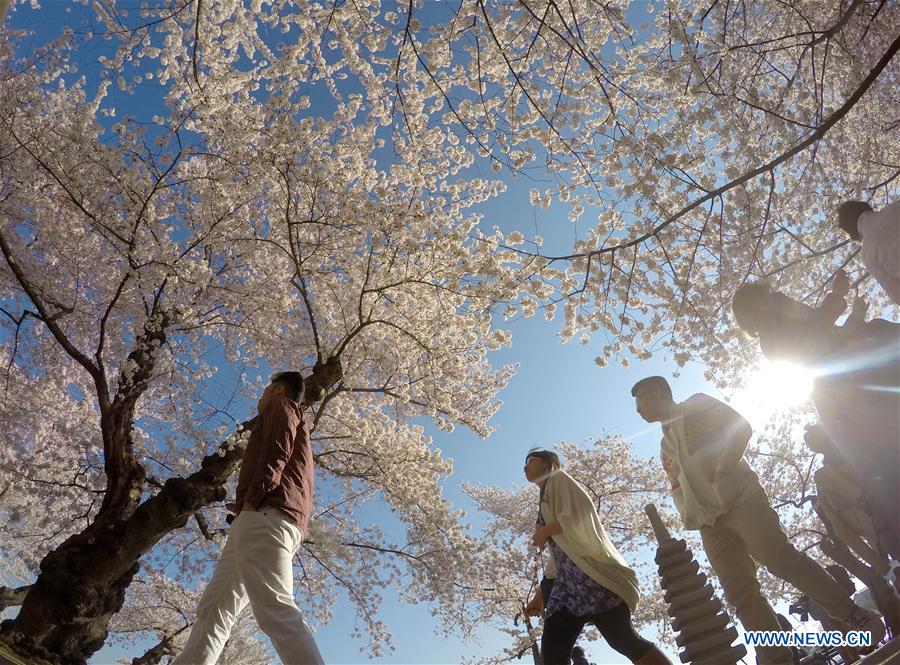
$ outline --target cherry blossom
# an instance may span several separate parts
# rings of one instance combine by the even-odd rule
[[[4,576],[20,589],[21,612],[2,632],[22,650],[82,662],[113,633],[152,632],[164,651],[177,643],[190,620],[191,590],[208,576],[223,528],[220,508],[246,442],[246,402],[261,393],[269,368],[301,368],[318,387],[309,404],[323,501],[297,562],[299,586],[326,600],[346,592],[355,604],[373,655],[390,648],[389,632],[375,612],[382,589],[399,587],[401,599],[430,599],[446,623],[467,631],[486,610],[456,602],[484,586],[484,558],[493,541],[511,544],[522,534],[500,519],[478,538],[440,490],[453,465],[435,447],[424,424],[449,432],[462,425],[485,437],[514,367],[494,367],[489,354],[513,343],[503,317],[559,314],[562,340],[606,337],[597,365],[663,355],[677,366],[700,359],[716,384],[735,387],[755,359],[755,347],[734,331],[728,302],[741,283],[763,277],[792,296],[815,304],[838,269],[846,269],[877,315],[887,304],[830,218],[843,198],[863,198],[878,206],[897,198],[898,135],[884,111],[897,106],[898,13],[889,4],[857,2],[610,2],[424,3],[185,0],[126,7],[110,0],[77,6],[62,33],[39,38],[20,29],[20,17],[41,17],[39,2],[0,3],[0,342],[2,365],[0,500]],[[579,232],[569,253],[549,256],[541,236],[525,228],[501,232],[482,206],[502,196],[512,178],[530,178],[530,205],[563,213]],[[785,433],[770,444],[787,463],[764,467],[766,482],[801,532],[815,532],[802,509],[808,477]],[[622,521],[622,548],[649,546],[638,505],[603,493],[604,476],[574,447],[566,456]],[[494,592],[512,609],[538,570],[537,559],[512,552]],[[487,511],[526,526],[505,490],[471,490]],[[385,501],[397,518],[391,530],[355,518],[361,505]],[[622,472],[661,496],[658,476],[635,462]],[[248,659],[260,656],[249,624],[240,624]],[[661,621],[661,606],[652,601],[639,621]],[[307,610],[315,622],[329,619],[325,603]],[[162,610],[151,618],[139,610],[151,596]],[[514,628],[515,650],[532,639]],[[59,617],[84,619],[65,628]]]

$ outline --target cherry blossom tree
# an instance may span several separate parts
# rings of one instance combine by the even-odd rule
[[[461,127],[461,136],[498,168],[552,182],[530,190],[534,206],[565,205],[573,222],[588,214],[587,227],[568,255],[544,255],[538,238],[510,235],[508,243],[536,274],[519,306],[526,316],[542,305],[551,316],[559,304],[564,311],[563,339],[586,339],[601,329],[610,338],[596,362],[604,366],[612,356],[645,358],[658,349],[681,365],[693,358],[709,364],[709,379],[734,383],[755,353],[733,331],[729,304],[734,291],[747,280],[765,278],[793,297],[815,303],[838,268],[846,267],[878,312],[887,300],[854,257],[856,252],[829,216],[843,198],[867,198],[877,207],[896,199],[899,164],[896,119],[884,110],[896,107],[900,16],[891,3],[857,1],[725,2],[706,0],[655,3],[535,2],[493,3],[460,1],[451,17],[418,41],[412,7],[396,23],[405,26],[396,76],[434,93],[444,122]]]
[[[754,349],[733,333],[727,304],[738,285],[763,276],[791,295],[814,302],[837,269],[845,265],[877,309],[885,303],[827,217],[832,206],[847,195],[883,203],[895,198],[900,161],[895,120],[884,112],[897,106],[898,13],[890,2],[854,0],[607,2],[593,0],[425,3],[174,0],[135,9],[104,0],[83,11],[91,16],[43,45],[15,29],[17,16],[47,10],[16,1],[3,18],[0,106],[0,294],[4,380],[0,505],[5,514],[4,573],[18,588],[1,596],[23,606],[2,634],[24,648],[66,662],[80,662],[101,645],[134,580],[160,590],[198,581],[206,571],[197,552],[212,553],[221,514],[205,507],[222,498],[241,455],[248,425],[234,401],[259,393],[263,367],[300,367],[312,374],[317,468],[329,495],[300,557],[301,584],[323,595],[347,588],[378,653],[388,641],[373,611],[379,590],[409,574],[400,597],[434,599],[437,608],[450,608],[479,578],[460,584],[482,551],[440,493],[439,481],[452,469],[424,432],[423,421],[448,430],[461,424],[484,436],[511,368],[492,368],[487,353],[511,343],[499,318],[563,310],[562,339],[609,336],[597,364],[662,351],[680,365],[695,357],[708,363],[710,379],[734,384],[754,359]],[[503,192],[504,182],[481,175],[487,165],[508,177],[535,178],[534,206],[564,205],[573,221],[591,218],[570,254],[548,257],[539,237],[485,227],[477,206]],[[388,501],[406,532],[405,544],[354,518],[355,506],[375,499]],[[179,623],[160,618],[159,643],[176,640]],[[109,45],[95,64],[95,45]]]
[[[327,615],[328,599],[345,588],[357,606],[376,653],[387,645],[387,633],[377,620],[378,590],[410,570],[402,597],[445,603],[474,547],[456,511],[443,499],[438,481],[451,470],[417,420],[423,417],[448,430],[460,423],[483,435],[512,368],[492,369],[486,354],[508,344],[508,334],[493,327],[492,310],[518,288],[487,244],[469,237],[479,220],[467,209],[500,189],[500,183],[453,176],[470,155],[423,149],[396,157],[388,169],[378,168],[371,154],[380,147],[375,124],[358,122],[359,100],[348,99],[323,117],[285,114],[286,100],[233,99],[234,70],[214,101],[189,110],[173,99],[170,116],[141,120],[123,117],[104,124],[104,85],[91,93],[84,78],[73,77],[77,38],[69,33],[42,51],[16,59],[7,40],[2,103],[2,223],[4,348],[4,510],[8,514],[5,572],[29,586],[17,616],[3,625],[4,636],[23,650],[61,662],[81,662],[101,645],[134,580],[152,585],[175,563],[178,584],[190,581],[210,559],[197,556],[197,540],[212,538],[222,516],[202,509],[226,497],[226,483],[239,463],[250,424],[234,408],[234,395],[257,396],[265,382],[252,369],[289,366],[311,370],[312,423],[321,485],[331,491],[303,546],[301,583],[321,600],[317,616]],[[361,502],[386,500],[407,534],[399,543],[353,515]],[[217,368],[208,358],[213,353],[242,368],[230,395],[210,400]],[[167,640],[175,637],[169,626],[146,625]]]

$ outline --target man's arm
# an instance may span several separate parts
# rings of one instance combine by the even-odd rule
[[[833,325],[837,318],[839,318],[847,309],[847,298],[850,286],[847,274],[841,269],[834,278],[831,284],[831,290],[825,297],[819,307],[814,309],[813,321],[809,322],[815,325],[825,327]]]
[[[881,286],[883,290],[890,298],[895,303],[900,304],[900,264],[900,260],[897,260],[891,267],[887,268],[874,262],[872,265],[866,264],[870,274]]]
[[[689,453],[693,455],[708,447],[713,449],[717,459],[715,469],[716,476],[733,468],[744,455],[752,435],[752,429],[748,422],[737,412],[725,403],[706,395],[696,395],[688,401],[690,410],[686,418],[685,428]]]
[[[876,224],[878,228],[875,239],[877,242],[871,267],[863,255],[863,261],[894,303],[900,305],[900,198],[879,211],[866,213],[866,217],[877,216]]]
[[[291,455],[297,430],[301,425],[299,420],[291,416],[286,407],[279,404],[272,404],[266,415],[269,421],[268,436],[262,443],[262,458],[244,496],[244,506],[258,507],[265,499],[280,483],[282,471]]]
[[[736,411],[726,404],[719,401],[714,419],[719,423],[721,428],[722,442],[719,453],[719,461],[716,466],[715,477],[728,472],[736,466],[745,453],[752,435],[752,428],[746,419]]]

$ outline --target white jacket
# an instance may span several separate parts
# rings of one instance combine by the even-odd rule
[[[746,420],[725,403],[699,392],[676,406],[673,419],[662,426],[664,435],[661,445],[662,462],[672,486],[672,496],[687,529],[696,529],[713,524],[717,518],[762,489],[757,475],[742,456],[749,442],[752,430]]]
[[[543,499],[540,504],[540,510],[546,525],[558,521],[563,532],[552,537],[554,541],[577,567],[591,578],[623,599],[632,611],[636,608],[640,595],[636,573],[625,561],[609,538],[591,498],[580,484],[564,471],[558,470],[545,482]],[[555,563],[551,555],[545,574],[549,579],[557,576]]]
[[[894,303],[900,305],[900,199],[878,211],[868,211],[859,216],[858,229],[862,237],[861,259],[870,273],[879,283]]]

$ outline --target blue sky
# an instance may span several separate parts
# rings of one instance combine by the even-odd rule
[[[629,389],[636,380],[651,374],[671,375],[677,366],[660,355],[647,362],[633,362],[627,369],[614,362],[602,369],[592,362],[602,349],[602,331],[588,344],[561,344],[556,334],[560,323],[546,321],[541,316],[517,321],[508,326],[513,332],[513,347],[493,355],[494,364],[519,363],[519,371],[501,397],[505,405],[492,422],[499,429],[485,442],[461,427],[449,434],[432,429],[435,445],[455,461],[455,472],[444,484],[446,498],[471,513],[473,508],[460,488],[462,482],[506,486],[524,482],[522,467],[524,453],[534,445],[549,446],[563,440],[582,443],[605,432],[622,434],[633,443],[636,454],[656,459],[660,434],[637,416]],[[435,634],[436,627],[427,606],[400,606],[390,601],[389,589],[380,616],[393,632],[396,651],[389,656],[371,661],[359,650],[366,642],[349,639],[356,616],[346,600],[334,608],[335,619],[329,625],[318,627],[317,640],[327,663],[453,663],[501,651],[506,637],[489,627],[482,631],[480,644],[462,643],[458,637],[443,638]],[[528,189],[535,184],[521,178],[509,181],[510,191],[482,208],[487,226],[498,225],[506,231],[521,230],[528,236],[537,233],[545,238],[544,250],[567,252],[578,233],[585,230],[595,214],[586,214],[577,226],[567,220],[564,209],[534,210],[528,203]],[[92,11],[81,6],[68,13],[69,3],[45,0],[41,11],[19,10],[7,17],[14,26],[36,28],[44,34],[54,34],[65,23]],[[703,377],[703,367],[689,364],[673,384],[677,400],[699,391],[720,395]],[[590,659],[599,664],[626,662],[602,643],[585,644]],[[98,664],[140,654],[108,647],[89,661]],[[250,414],[253,404],[248,402],[234,411],[235,417]],[[155,99],[160,91],[147,89],[147,99]],[[144,103],[141,92],[130,104]]]

